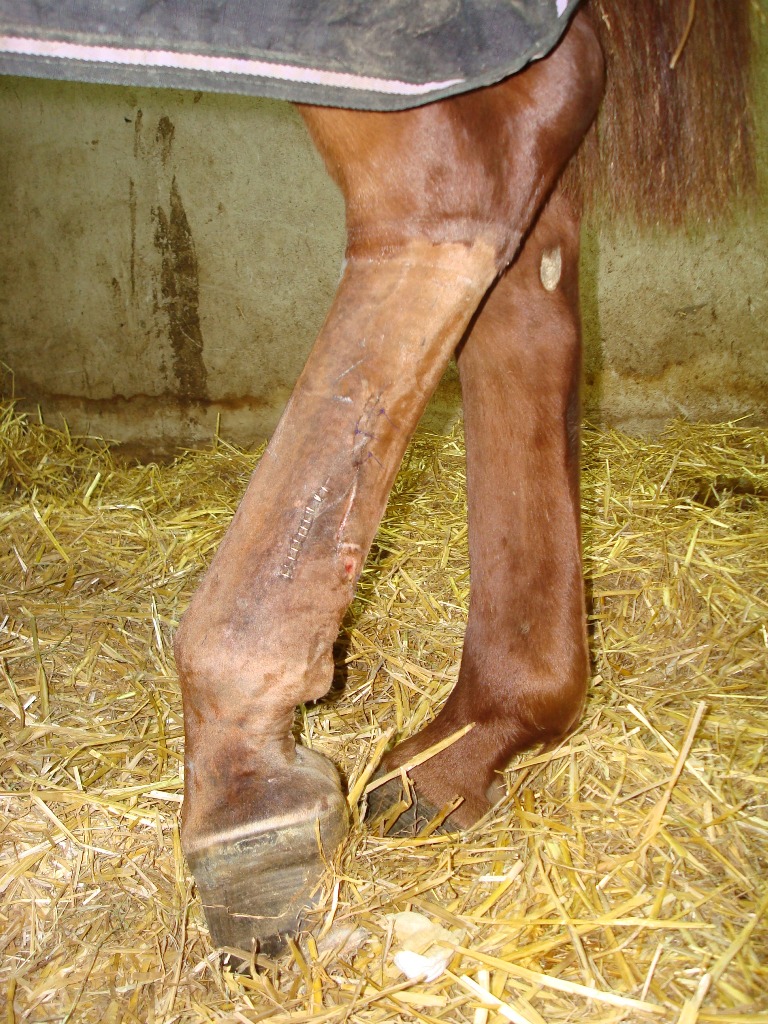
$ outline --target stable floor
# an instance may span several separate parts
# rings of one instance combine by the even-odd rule
[[[0,773],[0,995],[8,1022],[361,1022],[638,1022],[768,1024],[768,431],[678,424],[653,441],[587,430],[583,442],[584,545],[593,674],[585,718],[579,731],[554,752],[525,754],[507,771],[507,797],[484,822],[461,836],[428,835],[405,840],[375,838],[358,824],[365,784],[387,742],[414,730],[433,714],[456,678],[469,595],[462,435],[417,437],[410,449],[337,649],[337,675],[331,695],[297,715],[304,741],[332,758],[346,780],[356,826],[326,875],[313,934],[281,960],[238,978],[222,965],[211,945],[178,839],[183,747],[181,705],[171,651],[172,631],[231,516],[257,458],[219,441],[168,466],[119,466],[102,443],[78,440],[20,417],[11,406],[0,409]]]

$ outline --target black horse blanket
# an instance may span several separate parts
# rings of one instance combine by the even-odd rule
[[[0,0],[0,73],[91,82],[240,93],[327,105],[379,110],[403,109],[496,82],[544,55],[557,43],[579,0]]]

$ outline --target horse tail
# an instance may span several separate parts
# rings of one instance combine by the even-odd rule
[[[606,94],[601,112],[566,174],[565,189],[588,208],[599,198],[599,209],[620,216],[628,216],[646,225],[661,222],[676,224],[689,219],[708,220],[723,215],[732,197],[754,192],[756,177],[753,122],[750,111],[750,68],[752,55],[751,0],[586,0],[585,6],[601,42],[606,60]]]

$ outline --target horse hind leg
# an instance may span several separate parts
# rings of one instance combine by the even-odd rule
[[[295,705],[322,697],[333,679],[332,648],[407,441],[463,329],[497,270],[490,246],[423,246],[418,242],[380,262],[350,260],[333,307],[278,428],[251,481],[236,516],[180,626],[175,646],[185,714],[185,797],[181,840],[200,893],[215,945],[277,952],[286,933],[296,932],[325,864],[345,832],[345,803],[332,767],[315,753],[296,746],[292,734]]]
[[[436,243],[417,236],[377,257],[350,255],[339,292],[281,422],[250,483],[236,515],[178,630],[175,648],[184,704],[186,743],[182,840],[216,945],[276,953],[285,936],[300,929],[325,864],[345,832],[345,803],[333,769],[315,753],[296,746],[292,734],[295,705],[322,697],[333,679],[332,648],[408,439],[457,342],[498,269],[495,249],[488,240]]]
[[[472,722],[472,731],[410,773],[416,800],[396,825],[401,832],[410,829],[458,797],[463,801],[448,822],[468,827],[488,810],[501,771],[515,753],[534,744],[555,742],[577,722],[584,701],[588,666],[579,531],[578,438],[578,394],[580,343],[577,283],[578,265],[578,221],[563,198],[555,197],[546,205],[515,263],[494,286],[458,356],[465,420],[471,575],[471,604],[459,679],[440,714],[429,726],[391,752],[382,766],[388,772]],[[399,797],[399,783],[390,783],[383,804]],[[373,790],[373,806],[380,811],[382,802]]]
[[[556,55],[501,86],[400,114],[382,115],[314,108],[303,111],[311,133],[346,199],[348,235],[347,264],[336,298],[294,392],[229,529],[179,628],[175,648],[185,712],[185,797],[181,838],[217,945],[278,951],[283,935],[299,928],[328,856],[345,831],[344,802],[333,772],[314,754],[296,746],[292,734],[295,705],[323,696],[332,680],[332,645],[381,515],[405,445],[446,364],[488,288],[518,248],[535,212],[592,118],[601,87],[601,67],[589,31],[578,17]],[[530,117],[534,100],[542,114]]]

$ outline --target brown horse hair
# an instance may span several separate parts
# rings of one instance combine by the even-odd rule
[[[607,91],[600,115],[562,179],[567,193],[589,209],[596,208],[608,215],[631,218],[643,225],[713,220],[728,212],[734,198],[754,193],[756,179],[753,124],[750,107],[750,67],[752,55],[752,0],[586,0],[585,4],[606,56]]]

